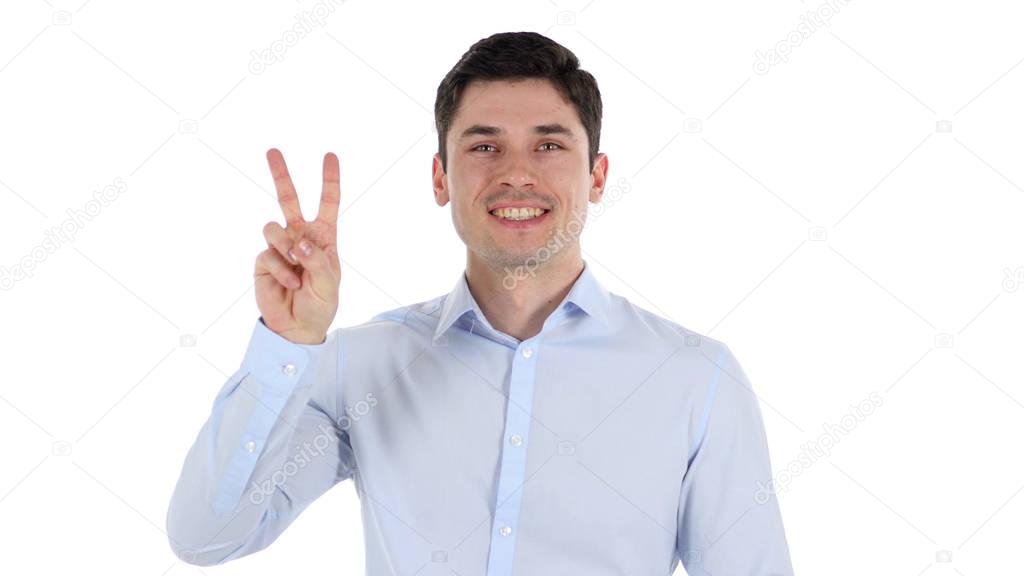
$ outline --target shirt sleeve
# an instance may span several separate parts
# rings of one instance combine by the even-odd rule
[[[209,416],[187,454],[167,511],[166,526],[172,550],[184,562],[205,566],[218,564],[267,548],[309,504],[340,481],[354,476],[355,461],[347,429],[343,429],[338,418],[339,353],[337,331],[329,333],[324,342],[316,345],[295,344],[270,330],[260,317],[253,330],[241,367],[226,380],[215,399]]]
[[[728,346],[723,343],[714,363],[703,415],[681,487],[677,539],[677,552],[689,576],[723,575],[738,576],[792,576],[793,571],[779,506],[771,485],[772,476],[767,443],[758,400],[745,373]]]

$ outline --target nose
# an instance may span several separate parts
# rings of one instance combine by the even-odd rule
[[[503,186],[508,186],[514,189],[528,189],[533,187],[537,180],[537,176],[531,161],[529,153],[524,153],[517,151],[509,151],[503,163],[499,169],[499,183]]]

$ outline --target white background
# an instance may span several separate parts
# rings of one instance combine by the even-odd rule
[[[436,142],[432,114],[436,85],[471,43],[494,32],[531,30],[547,34],[574,51],[598,80],[606,108],[600,149],[610,156],[610,183],[625,182],[630,190],[588,223],[583,252],[604,285],[637,304],[731,345],[760,396],[777,482],[792,553],[797,574],[986,575],[1016,570],[1024,516],[1022,321],[1024,317],[1024,145],[1024,39],[1015,2],[849,2],[655,3],[557,0],[496,6],[486,2],[397,4],[348,0],[299,39],[287,33],[315,2],[176,2],[36,0],[2,4],[0,22],[0,316],[3,320],[0,389],[0,571],[7,573],[213,574],[362,573],[363,547],[358,498],[348,481],[318,500],[268,551],[203,571],[175,560],[163,532],[167,503],[182,461],[225,378],[237,368],[256,317],[251,274],[265,221],[281,218],[263,153],[272,145],[284,150],[308,217],[316,213],[322,154],[334,150],[341,160],[340,252],[343,266],[341,308],[334,327],[359,324],[377,312],[437,296],[452,288],[466,258],[448,211],[433,204],[429,169]],[[125,189],[53,250],[46,236],[116,181]],[[281,58],[254,74],[251,54],[277,46]],[[876,394],[881,404],[867,417],[851,419],[851,407]],[[827,455],[800,461],[808,445],[822,446],[828,429],[835,440]],[[755,70],[756,53],[781,49],[787,59]],[[810,13],[828,16],[828,26],[800,29]]]

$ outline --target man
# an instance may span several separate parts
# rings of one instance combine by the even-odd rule
[[[598,149],[602,109],[598,85],[570,51],[538,33],[499,33],[475,43],[440,84],[435,106],[440,148],[433,161],[433,189],[438,206],[450,204],[454,226],[467,248],[466,267],[450,294],[382,313],[360,326],[329,330],[338,306],[340,269],[335,237],[340,185],[338,159],[331,153],[324,158],[322,198],[315,221],[304,220],[282,154],[272,149],[268,156],[287,226],[271,222],[263,229],[269,246],[255,262],[256,294],[260,315],[241,366],[216,396],[211,414],[187,456],[169,508],[167,525],[172,547],[181,559],[201,566],[221,563],[266,548],[317,496],[350,477],[361,499],[368,575],[669,575],[681,561],[690,575],[789,575],[792,570],[778,504],[770,488],[771,472],[761,413],[745,373],[726,344],[685,329],[605,290],[581,255],[579,239],[589,204],[601,201],[609,160]]]

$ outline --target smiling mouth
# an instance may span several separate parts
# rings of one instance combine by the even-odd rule
[[[523,208],[500,208],[490,211],[490,214],[504,220],[518,221],[529,220],[542,216],[550,210],[534,207],[525,207]]]

